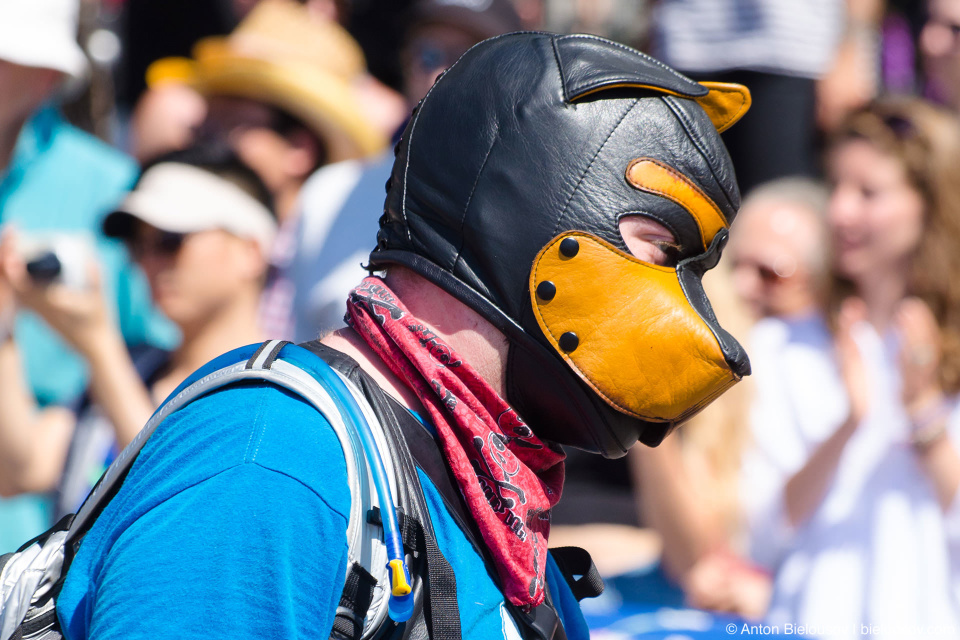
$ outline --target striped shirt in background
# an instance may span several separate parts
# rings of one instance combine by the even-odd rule
[[[825,73],[831,63],[844,29],[845,12],[843,0],[661,0],[654,7],[655,56],[685,73],[705,73],[736,70],[748,70],[801,77],[816,78]]]

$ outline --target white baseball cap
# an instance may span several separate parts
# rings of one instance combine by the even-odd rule
[[[85,77],[88,67],[87,59],[77,41],[79,0],[0,0],[0,59],[24,66],[53,69],[62,72],[75,79]]]
[[[216,229],[221,229],[239,237],[253,239],[258,243],[264,256],[270,255],[278,224],[270,210],[235,184],[199,167],[177,162],[162,162],[146,170],[135,188],[117,209],[104,219],[103,230],[107,236],[128,239],[133,235],[135,220],[140,220],[160,230],[178,233],[188,233]]]

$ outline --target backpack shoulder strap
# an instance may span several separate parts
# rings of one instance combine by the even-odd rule
[[[420,602],[421,609],[402,631],[402,638],[427,637],[436,639],[457,640],[461,638],[460,617],[456,594],[456,578],[450,565],[439,548],[430,515],[416,469],[416,465],[392,403],[378,384],[349,357],[316,341],[300,345],[315,354],[348,379],[360,390],[377,417],[389,442],[388,450],[397,471],[399,498],[408,526],[403,529],[414,532],[419,550],[423,552],[426,569],[418,579],[424,585],[426,603]]]
[[[68,552],[84,535],[118,490],[140,452],[156,429],[169,415],[201,396],[244,377],[243,373],[250,359],[249,347],[238,349],[222,356],[199,370],[177,388],[154,413],[140,432],[121,452],[100,478],[78,511],[68,531],[67,538]],[[253,353],[254,358],[260,356],[265,344]],[[231,363],[223,367],[224,360]]]
[[[422,498],[422,492],[416,472],[417,466],[431,479],[454,518],[468,539],[488,564],[492,561],[480,542],[481,538],[463,504],[461,494],[434,440],[421,425],[420,432],[409,434],[402,431],[397,413],[405,410],[385,394],[375,382],[349,357],[316,341],[300,344],[316,354],[362,389],[376,412],[386,434],[395,431],[397,439],[403,445],[390,448],[400,456],[408,458],[411,477],[416,481],[413,492]],[[548,598],[540,605],[527,613],[508,603],[507,607],[523,630],[525,637],[535,640],[562,640],[566,637],[561,620],[550,598],[548,589]],[[586,585],[599,583],[602,591],[602,582],[595,568],[590,573],[566,572],[565,567],[572,567],[571,571],[581,568],[583,562],[568,561],[561,565],[559,558],[555,558],[568,584],[576,583],[576,575],[583,575],[579,589],[573,589],[578,600],[595,595]],[[433,638],[459,638],[459,613],[456,612],[457,629],[455,637],[451,626],[441,619],[434,631],[441,629],[446,635],[431,634]],[[451,568],[450,576],[436,576],[432,583],[444,585],[441,591],[455,594],[456,582]],[[442,561],[437,560],[441,574],[450,566],[440,553]],[[408,474],[403,471],[404,464],[397,460],[396,466],[401,480]],[[427,597],[436,598],[433,602],[439,602],[442,598],[431,589]],[[588,563],[592,566],[592,561],[586,551],[577,549],[587,556]],[[561,550],[560,554],[566,559],[571,557]],[[437,610],[437,606],[432,604],[431,609]],[[432,524],[428,530],[432,536]],[[422,508],[426,512],[425,501]]]
[[[551,548],[550,553],[553,557],[559,570],[570,587],[573,594],[577,601],[601,595],[604,589],[604,582],[590,555],[585,549],[573,546]]]
[[[138,435],[120,454],[101,477],[75,516],[67,516],[42,535],[24,544],[17,553],[3,556],[0,571],[3,600],[0,610],[0,638],[23,637],[60,637],[56,626],[55,601],[74,557],[80,541],[119,489],[141,450],[157,427],[165,418],[194,399],[236,379],[246,365],[252,347],[222,356],[183,383],[177,390],[154,414]],[[255,352],[258,356],[265,346]]]
[[[344,452],[351,503],[347,532],[348,546],[348,570],[340,612],[359,619],[361,628],[375,629],[383,625],[387,615],[387,589],[377,589],[377,584],[387,584],[387,555],[383,544],[381,528],[367,517],[371,509],[381,507],[363,445],[355,425],[343,415],[333,394],[340,393],[318,379],[315,367],[329,367],[325,362],[286,341],[266,341],[253,351],[251,346],[238,349],[222,356],[197,372],[174,392],[157,410],[134,440],[128,445],[104,474],[79,511],[66,535],[67,567],[77,544],[118,490],[143,447],[160,424],[173,413],[199,398],[238,381],[258,380],[274,384],[297,394],[321,413],[335,432]],[[383,450],[388,446],[373,410],[357,403],[371,427],[378,448]],[[392,495],[398,494],[392,460],[383,457]],[[286,346],[290,348],[289,357],[279,357]],[[340,402],[355,402],[357,398],[340,398]]]
[[[452,601],[453,616],[427,613],[434,638],[459,638],[459,616],[456,606],[456,590],[452,572],[439,552],[412,463],[398,467],[397,449],[405,449],[395,429],[382,429],[378,415],[364,393],[343,374],[335,374],[322,358],[283,341],[268,341],[257,347],[245,347],[223,355],[194,373],[161,405],[132,443],[125,448],[99,481],[72,522],[62,522],[56,536],[36,548],[55,549],[63,555],[62,570],[48,574],[61,585],[80,541],[119,489],[146,442],[165,419],[194,400],[237,381],[260,380],[288,389],[306,400],[324,416],[337,435],[344,453],[351,499],[351,510],[348,525],[348,569],[337,620],[352,619],[350,626],[334,626],[334,638],[369,638],[380,632],[387,618],[389,585],[386,568],[387,555],[379,523],[369,516],[383,506],[393,512],[395,505],[380,505],[367,454],[355,420],[359,411],[369,431],[367,436],[389,485],[387,496],[405,496],[410,507],[405,526],[412,551],[426,547],[426,557],[432,558],[428,588],[445,594],[431,599],[436,606],[445,598]],[[54,615],[55,594],[44,599],[48,606],[41,612],[34,606],[14,633],[23,633],[32,613],[43,613],[43,621]],[[417,482],[417,490],[410,490],[409,484]],[[5,556],[4,566],[15,562]],[[405,633],[416,625],[403,625]],[[450,607],[440,606],[437,611],[448,611]],[[397,483],[398,472],[405,482]],[[437,620],[454,622],[437,625]],[[379,455],[386,450],[390,456]]]

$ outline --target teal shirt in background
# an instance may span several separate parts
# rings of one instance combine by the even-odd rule
[[[165,347],[173,346],[177,340],[176,329],[153,309],[145,276],[130,262],[122,243],[104,237],[100,231],[101,220],[117,205],[136,180],[139,168],[131,158],[67,123],[54,106],[46,106],[38,111],[21,131],[10,166],[0,173],[0,225],[12,224],[26,234],[41,234],[47,232],[87,233],[94,239],[106,300],[114,302],[115,317],[128,344],[150,343]],[[28,381],[41,405],[69,403],[80,395],[87,386],[87,370],[81,358],[38,318],[26,311],[17,316],[16,339],[24,360]],[[11,550],[48,527],[50,508],[48,501],[38,496],[26,496],[10,500],[0,500],[0,553]]]

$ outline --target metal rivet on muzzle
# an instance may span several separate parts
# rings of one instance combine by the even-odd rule
[[[569,258],[576,256],[579,250],[579,244],[577,240],[571,237],[568,237],[561,241],[559,248],[561,254],[566,257]]]
[[[559,346],[563,351],[568,353],[573,351],[579,346],[579,337],[573,332],[566,332],[559,337]]]
[[[556,296],[556,287],[551,281],[543,281],[536,287],[536,293],[539,298],[544,301],[550,301]]]

